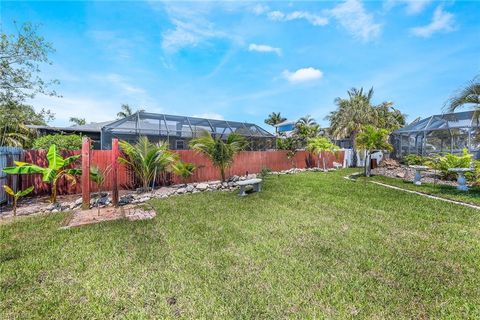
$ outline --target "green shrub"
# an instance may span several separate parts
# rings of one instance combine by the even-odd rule
[[[407,165],[426,165],[431,159],[432,158],[421,156],[422,155],[410,154],[403,158],[403,162]]]
[[[58,150],[80,150],[82,146],[82,136],[73,134],[71,135],[53,134],[55,135],[46,135],[35,139],[33,143],[33,149],[40,149],[49,150],[50,146],[55,144]]]
[[[259,178],[264,179],[273,171],[271,169],[267,167],[263,167],[261,171],[258,175]]]
[[[448,170],[454,168],[468,168],[472,167],[472,163],[473,157],[472,155],[468,153],[467,149],[463,149],[463,155],[459,156],[449,153],[443,155],[437,156],[428,162],[428,165],[440,171],[443,177],[449,179],[454,178],[456,175]]]

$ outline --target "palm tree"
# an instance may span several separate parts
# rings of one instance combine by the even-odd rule
[[[317,123],[314,118],[313,118],[309,115],[305,115],[307,116],[301,117],[298,121],[297,119],[296,125],[299,126],[313,126],[317,125]]]
[[[353,163],[356,163],[356,152],[357,148],[356,144],[357,138],[365,125],[371,125],[392,131],[404,125],[405,123],[405,115],[398,110],[392,107],[393,102],[384,102],[376,106],[372,104],[371,100],[373,96],[374,92],[372,88],[365,92],[363,88],[358,89],[353,88],[347,91],[348,98],[336,98],[335,102],[337,109],[329,114],[326,119],[330,121],[330,134],[336,138],[350,138],[352,141],[352,146],[354,158]]]
[[[159,173],[170,170],[172,165],[178,160],[177,155],[170,151],[165,143],[161,142],[157,144],[150,142],[147,137],[140,137],[136,144],[131,144],[126,141],[121,141],[119,142],[121,149],[125,156],[118,158],[120,162],[129,166],[141,182],[144,191],[148,190],[154,179]]]
[[[364,168],[365,172],[365,176],[369,177],[371,172],[370,163],[371,152],[375,150],[392,150],[392,147],[388,141],[389,134],[388,130],[382,128],[378,129],[370,125],[366,125],[356,139],[356,143],[359,148],[366,151],[367,153],[365,160]]]
[[[475,111],[476,115],[480,115],[480,74],[472,80],[463,88],[457,92],[457,94],[451,97],[446,104],[447,110],[453,113],[457,109],[466,105],[471,105]]]
[[[122,104],[121,107],[121,111],[117,113],[117,117],[121,119],[124,118],[131,116],[133,113],[132,108],[127,104]]]
[[[69,122],[73,123],[75,125],[85,125],[86,123],[86,122],[85,118],[71,117],[70,116]]]
[[[199,137],[195,138],[190,141],[190,148],[207,156],[215,167],[219,168],[222,181],[225,181],[225,170],[232,165],[235,155],[239,152],[245,149],[248,143],[244,137],[238,134],[234,133],[229,134],[225,141],[220,138],[222,137],[214,137],[207,131],[203,131]]]
[[[316,137],[308,140],[307,148],[306,149],[312,153],[317,155],[318,157],[318,168],[320,165],[320,159],[322,159],[323,163],[323,170],[326,171],[325,159],[322,155],[323,152],[333,153],[340,149],[327,138],[325,137]]]
[[[282,117],[280,112],[277,113],[273,112],[268,116],[268,118],[264,120],[265,124],[272,125],[270,126],[275,126],[287,120],[286,118]],[[275,132],[276,134],[278,133],[278,129],[276,126],[275,128]]]
[[[182,178],[183,182],[186,186],[188,178],[192,176],[197,168],[195,164],[186,162],[178,161],[176,163],[172,165],[172,169],[175,174]]]

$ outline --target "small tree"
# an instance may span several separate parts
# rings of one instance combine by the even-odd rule
[[[43,180],[51,185],[51,197],[50,199],[52,203],[56,203],[57,191],[57,183],[60,178],[64,177],[73,184],[76,184],[76,176],[81,174],[81,169],[73,168],[66,168],[80,158],[80,155],[72,156],[64,159],[58,152],[56,145],[51,145],[47,153],[48,167],[42,167],[32,164],[16,161],[16,167],[7,167],[3,169],[4,172],[10,174],[42,174]]]
[[[323,170],[326,171],[325,159],[322,155],[323,152],[326,152],[334,154],[339,148],[328,139],[329,138],[323,137],[316,137],[314,138],[310,138],[308,141],[307,146],[307,150],[314,154],[318,155],[318,168],[320,165],[320,159],[322,160],[323,164]]]
[[[287,137],[285,138],[281,138],[277,139],[277,143],[278,149],[287,151],[287,159],[291,161],[292,167],[295,167],[295,163],[294,159],[296,154],[297,154],[299,145],[299,141],[294,137]]]
[[[136,144],[131,144],[126,141],[121,141],[119,142],[121,149],[125,155],[125,157],[119,157],[119,162],[129,166],[140,180],[144,191],[148,191],[149,187],[158,173],[171,169],[171,165],[177,161],[178,159],[177,155],[171,152],[168,148],[166,144],[161,142],[157,144],[150,142],[147,137],[140,137]]]
[[[175,174],[181,177],[184,184],[186,185],[187,179],[192,176],[195,171],[197,168],[194,164],[180,161],[177,162],[173,164],[172,165],[172,169]]]
[[[33,140],[33,149],[41,149],[48,150],[51,145],[55,145],[60,150],[80,150],[82,147],[82,135],[71,134],[67,135],[61,134],[54,134],[52,135],[45,135],[37,138]]]
[[[245,149],[248,143],[244,137],[238,134],[234,133],[229,134],[226,140],[224,141],[219,137],[214,138],[208,131],[203,131],[199,137],[195,138],[190,141],[190,147],[194,150],[207,156],[211,161],[215,167],[219,168],[222,181],[225,181],[225,170],[233,164],[234,157],[237,153]]]
[[[17,206],[18,200],[19,199],[24,196],[28,195],[30,193],[34,190],[34,187],[32,186],[24,190],[20,190],[16,192],[13,191],[8,185],[4,185],[3,187],[6,193],[7,193],[13,197],[13,216],[16,217]]]
[[[359,149],[366,151],[365,164],[364,163],[365,176],[369,177],[371,173],[370,160],[372,151],[379,150],[386,150],[391,151],[393,148],[388,141],[389,133],[386,129],[378,129],[370,125],[362,127],[362,132],[357,136],[356,140],[356,144]]]
[[[21,101],[34,98],[37,93],[53,96],[58,96],[54,90],[50,90],[50,86],[58,84],[58,80],[46,81],[40,77],[40,68],[42,65],[51,64],[48,55],[54,52],[53,46],[37,33],[37,26],[27,22],[21,25],[15,25],[16,34],[12,34],[0,33],[0,63],[1,67],[0,78],[0,101]]]

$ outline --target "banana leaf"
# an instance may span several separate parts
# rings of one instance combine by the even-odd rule
[[[64,160],[58,152],[55,144],[52,144],[49,149],[47,154],[48,164],[49,162],[48,168],[51,169],[57,170],[61,169],[64,165]]]
[[[21,162],[16,162],[17,166],[13,167],[7,167],[2,170],[4,172],[8,174],[32,174],[39,173],[43,174],[45,169],[41,167],[34,165],[22,163]],[[22,165],[18,166],[19,163]]]

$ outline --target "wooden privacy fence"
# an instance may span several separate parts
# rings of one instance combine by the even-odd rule
[[[318,165],[318,158],[305,151],[299,151],[293,159],[287,159],[287,151],[245,151],[239,153],[235,158],[233,165],[226,172],[227,176],[251,174],[258,173],[265,168],[275,171],[288,170],[286,169],[313,167]],[[194,163],[198,168],[188,182],[199,182],[220,179],[219,170],[213,166],[208,158],[191,150],[177,150],[181,161]],[[90,166],[96,166],[101,170],[106,172],[105,181],[102,190],[112,190],[114,185],[113,180],[114,175],[112,163],[112,150],[90,150]],[[35,186],[34,195],[49,194],[50,186],[42,181],[42,176],[38,174],[20,175],[21,188],[25,189],[30,186]],[[126,167],[120,164],[117,170],[118,185],[120,189],[129,189],[139,186],[133,173]],[[23,154],[23,161],[36,164],[43,167],[48,166],[45,150],[25,150]],[[65,179],[61,179],[58,183],[58,194],[77,194],[82,193],[82,180],[79,176],[75,185]],[[344,163],[344,152],[340,151],[336,155],[324,153],[326,166],[332,168],[334,162]],[[170,173],[156,180],[159,184],[178,183],[182,182],[180,178]],[[62,156],[66,157],[81,153],[81,151],[61,151]],[[95,183],[90,183],[91,191],[98,191]],[[80,160],[72,166],[81,168],[83,162]],[[320,160],[320,168],[323,164]]]
[[[1,170],[6,167],[14,165],[14,161],[19,161],[21,156],[22,150],[18,148],[6,147],[0,147],[0,205],[8,200],[8,196],[4,190],[3,186],[6,184],[10,186],[13,190],[17,191],[17,183],[18,178],[15,176],[9,176]]]

